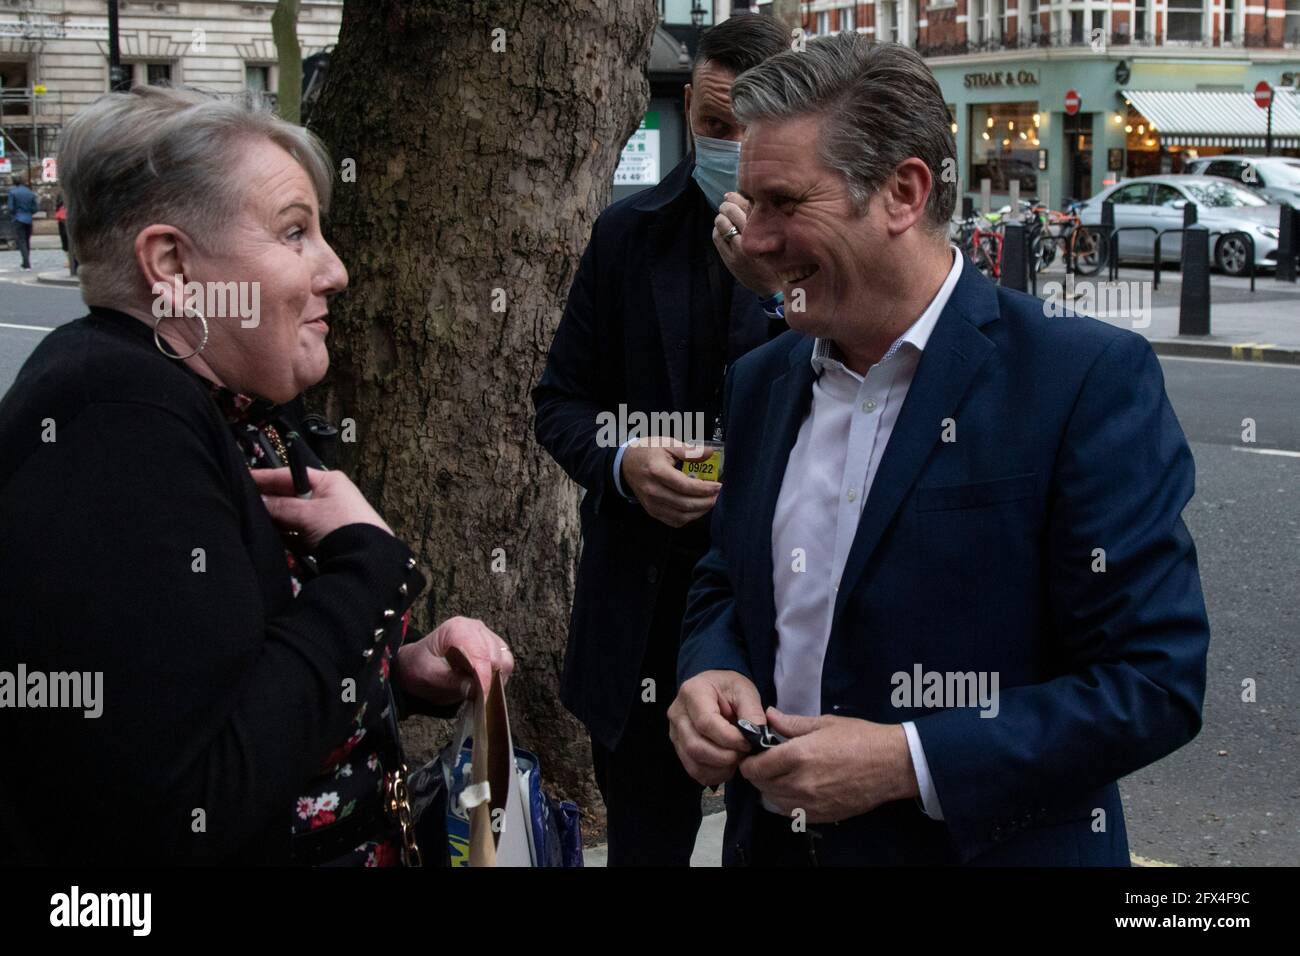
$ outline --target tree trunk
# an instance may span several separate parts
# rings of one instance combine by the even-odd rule
[[[331,310],[332,371],[324,386],[325,409],[335,421],[355,420],[355,444],[343,444],[344,465],[399,535],[415,549],[432,583],[416,606],[421,633],[452,614],[480,617],[511,644],[518,664],[509,691],[515,740],[539,754],[547,786],[578,801],[584,812],[600,814],[585,732],[557,699],[580,538],[575,487],[533,439],[530,389],[538,379],[593,220],[609,199],[619,152],[644,113],[649,93],[644,71],[656,14],[655,0],[348,0],[325,88],[312,117],[342,170],[330,217],[331,240],[351,272],[350,290]],[[441,728],[415,717],[402,728],[409,747],[427,757]]]
[[[277,5],[271,16],[272,35],[277,51],[278,71],[277,96],[277,114],[290,123],[299,123],[301,110],[302,62],[301,49],[297,34],[297,22],[300,4],[299,0],[278,0]]]

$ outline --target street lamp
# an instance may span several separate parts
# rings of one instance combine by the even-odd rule
[[[705,12],[700,0],[692,0],[692,6],[690,15],[692,25],[697,32],[703,24]]]

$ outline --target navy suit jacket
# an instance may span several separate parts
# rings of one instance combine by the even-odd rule
[[[659,589],[670,554],[674,531],[620,495],[613,482],[613,466],[618,447],[600,447],[598,414],[627,406],[628,413],[691,412],[689,392],[692,284],[708,263],[691,259],[691,206],[701,199],[692,177],[693,159],[689,155],[655,187],[612,204],[597,219],[576,276],[542,376],[533,393],[536,439],[585,491],[580,510],[583,542],[561,685],[561,700],[605,747],[613,750],[641,689],[641,670]],[[734,282],[728,325],[734,342],[767,342],[770,322],[756,295]]]
[[[1179,748],[1199,731],[1209,633],[1193,542],[1180,516],[1195,486],[1192,456],[1166,395],[1159,363],[1143,337],[1086,317],[1047,318],[1038,299],[993,285],[967,263],[923,353],[868,497],[837,593],[822,678],[822,713],[889,723],[914,719],[945,818],[939,823],[924,815],[918,801],[898,801],[823,828],[819,857],[829,863],[899,864],[1128,865],[1128,849],[1116,780]],[[788,457],[811,401],[813,339],[792,331],[750,354],[733,369],[727,388],[726,480],[713,518],[713,547],[696,568],[679,662],[680,681],[712,668],[739,671],[755,682],[765,706],[775,704],[774,665],[776,646],[771,527]],[[893,707],[891,674],[924,671],[999,673],[1000,712],[990,719],[974,708]],[[724,863],[750,860],[758,792],[738,774],[728,784]]]

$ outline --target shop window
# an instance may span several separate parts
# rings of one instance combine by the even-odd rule
[[[977,188],[981,179],[990,179],[994,192],[1006,192],[1012,180],[1019,180],[1021,193],[1031,195],[1037,192],[1039,136],[1039,115],[1035,101],[997,104],[977,104],[969,107],[970,115],[968,139],[971,159],[969,182],[972,188]]]
[[[1167,16],[1167,37],[1170,41],[1199,42],[1203,37],[1204,0],[1169,0]]]

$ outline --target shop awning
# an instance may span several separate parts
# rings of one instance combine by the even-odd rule
[[[1255,104],[1252,91],[1151,91],[1125,90],[1122,95],[1152,125],[1164,145],[1243,148],[1265,148],[1268,112]],[[1300,97],[1294,89],[1276,89],[1273,110],[1273,143],[1275,148],[1300,148]]]

